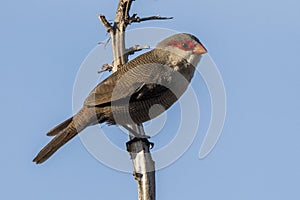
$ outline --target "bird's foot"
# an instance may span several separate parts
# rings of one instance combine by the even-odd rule
[[[144,142],[151,150],[154,146],[154,143],[148,141],[149,137],[150,139],[151,137],[145,134],[144,135],[144,131],[142,131],[139,133],[135,130],[130,127],[131,126],[126,125],[122,125],[123,127],[129,131],[130,136],[131,140],[126,143],[127,149],[129,151],[131,145],[136,142],[140,141]]]
[[[134,143],[140,141],[144,143],[151,149],[154,147],[154,143],[153,142],[149,142],[148,138],[139,138],[135,137],[126,143],[127,151],[131,152],[131,148],[132,150],[131,145]]]

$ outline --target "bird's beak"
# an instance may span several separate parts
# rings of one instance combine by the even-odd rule
[[[202,54],[208,53],[207,52],[207,51],[203,45],[202,44],[198,44],[194,47],[193,52],[193,53],[201,55]]]

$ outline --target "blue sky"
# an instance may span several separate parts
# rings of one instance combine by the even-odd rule
[[[227,94],[227,116],[223,133],[218,143],[209,156],[202,160],[198,158],[199,149],[209,120],[209,97],[204,83],[200,76],[196,76],[192,87],[199,86],[199,95],[203,97],[200,104],[202,113],[200,130],[188,151],[172,165],[157,172],[157,199],[229,199],[234,200],[271,199],[275,200],[288,199],[299,199],[300,167],[299,157],[300,147],[300,92],[300,60],[298,55],[300,51],[300,23],[299,2],[295,0],[279,1],[264,0],[242,1],[235,0],[223,1],[210,0],[210,1],[189,0],[183,1],[138,0],[133,4],[132,11],[142,16],[157,14],[168,16],[175,16],[175,20],[160,22],[148,22],[134,25],[129,29],[153,26],[172,29],[197,35],[207,48],[222,74]],[[0,2],[1,39],[0,52],[2,56],[0,62],[1,112],[2,138],[0,144],[0,153],[2,158],[0,175],[1,199],[110,199],[137,199],[136,184],[131,174],[117,171],[105,166],[92,157],[83,146],[78,137],[74,139],[45,164],[37,166],[30,161],[49,139],[44,134],[52,127],[72,114],[72,92],[77,72],[84,59],[97,43],[106,39],[105,30],[98,21],[96,14],[101,13],[113,20],[117,1],[105,1],[59,0],[44,1],[28,0],[26,1],[4,1]],[[103,126],[106,132],[112,131],[111,139],[121,146],[126,142],[126,136],[119,134],[116,128]],[[152,138],[159,148],[171,138],[167,133],[173,131],[163,129],[164,135]]]

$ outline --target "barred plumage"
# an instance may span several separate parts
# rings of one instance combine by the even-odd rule
[[[86,127],[100,123],[126,125],[134,123],[139,124],[159,115],[173,105],[184,92],[187,88],[194,74],[195,68],[199,61],[202,54],[206,53],[206,49],[202,45],[196,37],[188,34],[176,34],[160,42],[155,49],[139,56],[131,61],[120,67],[118,71],[114,73],[95,87],[88,96],[85,101],[82,109],[75,115],[49,131],[47,135],[55,137],[37,154],[33,161],[40,164],[46,160],[62,146]],[[156,104],[160,105],[165,109],[153,109],[150,118],[149,111]]]

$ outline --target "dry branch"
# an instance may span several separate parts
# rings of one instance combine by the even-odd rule
[[[133,15],[127,22],[128,24],[135,23],[139,23],[144,21],[157,20],[169,20],[174,18],[172,17],[162,17],[158,15],[154,16],[146,17],[141,18],[136,15],[138,14],[133,14]]]
[[[107,71],[117,71],[119,67],[128,62],[128,56],[133,54],[138,51],[148,48],[148,46],[142,46],[136,45],[127,49],[126,50],[125,43],[125,31],[128,25],[145,21],[154,20],[165,20],[172,19],[172,17],[166,17],[154,16],[142,18],[138,17],[136,13],[130,16],[130,10],[133,0],[120,0],[118,6],[115,18],[113,23],[109,23],[109,22],[104,15],[98,15],[99,19],[110,35],[114,60],[112,65],[104,64],[102,70]],[[139,200],[155,200],[155,164],[151,156],[150,150],[153,144],[148,141],[145,137],[146,135],[143,128],[142,124],[133,124],[129,125],[133,132],[137,133],[142,137],[138,138],[134,138],[130,137],[130,141],[126,143],[127,149],[130,154],[134,167],[134,176],[137,181],[138,185],[138,196]]]
[[[112,72],[111,71],[113,70],[113,66],[108,64],[103,64],[101,68],[98,72],[98,73],[102,73],[106,71]]]
[[[98,17],[100,21],[101,21],[103,25],[107,30],[107,32],[110,32],[111,31],[113,27],[112,26],[108,21],[104,15],[100,15],[99,13]]]
[[[136,52],[146,49],[148,49],[151,47],[147,45],[143,46],[139,45],[135,45],[127,49],[125,50],[127,51],[125,51],[127,55],[132,55]]]

